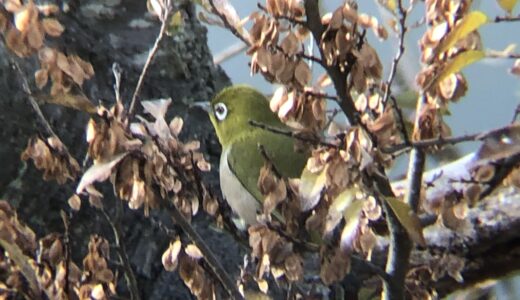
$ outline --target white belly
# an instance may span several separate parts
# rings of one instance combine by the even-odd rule
[[[248,224],[257,224],[256,212],[260,210],[260,205],[256,199],[250,194],[232,172],[229,166],[227,157],[229,153],[229,149],[223,152],[222,151],[219,170],[221,190],[227,202],[235,213]]]

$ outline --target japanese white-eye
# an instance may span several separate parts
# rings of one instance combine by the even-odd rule
[[[283,176],[289,178],[299,177],[306,162],[308,154],[296,152],[294,148],[295,140],[288,136],[276,133],[251,125],[251,120],[265,125],[272,128],[288,129],[270,109],[266,97],[256,90],[248,86],[240,85],[227,88],[220,92],[210,103],[209,112],[210,118],[222,148],[219,171],[221,188],[224,197],[234,212],[248,224],[257,224],[257,212],[261,211],[261,204],[264,198],[259,189],[257,184],[260,171],[265,162],[265,158],[259,149],[259,145],[262,145],[268,158],[279,173]]]

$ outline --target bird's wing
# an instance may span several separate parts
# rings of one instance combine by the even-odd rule
[[[254,131],[244,135],[232,144],[228,158],[228,163],[231,171],[235,173],[241,183],[259,202],[263,202],[264,197],[260,192],[257,185],[260,170],[264,163],[264,159],[259,149],[259,145],[263,145],[269,158],[272,162],[277,170],[285,177],[292,178],[299,177],[305,165],[308,155],[304,153],[295,152],[294,147],[294,140],[289,137],[265,131],[260,132]]]

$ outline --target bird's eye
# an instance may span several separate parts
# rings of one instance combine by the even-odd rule
[[[217,103],[214,107],[214,113],[216,117],[219,121],[223,121],[226,117],[228,112],[227,108],[225,104],[220,102],[221,103]]]

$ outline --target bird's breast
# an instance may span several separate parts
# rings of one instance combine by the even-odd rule
[[[245,188],[231,169],[228,162],[228,156],[232,146],[231,146],[224,150],[221,155],[219,171],[221,189],[224,197],[234,212],[238,214],[247,224],[253,224],[257,223],[256,213],[260,209],[260,205],[251,193]]]

